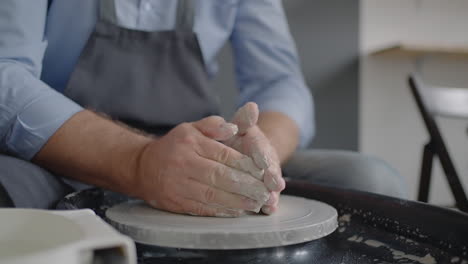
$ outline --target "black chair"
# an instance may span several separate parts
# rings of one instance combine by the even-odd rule
[[[430,137],[428,144],[424,145],[418,197],[418,200],[424,202],[428,201],[429,190],[432,170],[432,164],[434,156],[438,156],[457,206],[461,211],[468,212],[468,200],[461,181],[451,159],[435,119],[436,114],[453,118],[460,118],[468,120],[468,89],[433,87],[425,86],[420,77],[416,73],[409,76],[409,86],[419,109]]]

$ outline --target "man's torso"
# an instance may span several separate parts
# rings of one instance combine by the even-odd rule
[[[93,30],[99,15],[99,0],[83,0],[79,1],[69,0],[56,0],[51,3],[47,16],[47,26],[44,34],[48,44],[44,57],[41,79],[55,89],[62,92],[66,85],[80,55],[89,37]],[[215,60],[216,54],[228,39],[232,31],[235,21],[237,6],[237,0],[196,0],[195,21],[194,30],[197,34],[208,73],[212,76],[216,71],[217,66]],[[147,31],[158,31],[174,29],[175,23],[177,0],[115,0],[115,6],[117,19],[120,26],[132,29]]]

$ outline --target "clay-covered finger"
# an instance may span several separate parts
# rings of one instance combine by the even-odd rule
[[[251,158],[243,154],[232,148],[214,140],[206,139],[201,142],[197,150],[197,154],[204,158],[209,159],[239,170],[250,173],[251,175],[260,180],[264,179],[263,178],[264,170],[257,167]]]
[[[263,181],[264,177],[264,170],[257,167],[254,162],[250,157],[246,156],[244,156],[244,157],[238,160],[233,160],[235,161],[227,166],[229,166],[236,169],[243,170],[241,171],[247,172],[257,179],[261,181]]]
[[[218,189],[215,187],[204,184],[194,180],[191,180],[187,185],[189,186],[183,186],[184,190],[183,191],[184,198],[194,200],[213,207],[218,207],[243,210],[250,211],[258,213],[263,205],[264,204],[252,199],[239,195],[231,193]]]
[[[192,123],[193,126],[198,130],[205,136],[215,140],[221,140],[219,141],[226,140],[231,138],[238,133],[238,128],[236,124],[226,122],[222,117],[218,116],[211,116]]]
[[[234,116],[232,120],[232,123],[236,124],[238,126],[239,130],[239,134],[244,134],[249,128],[257,124],[259,114],[259,110],[257,104],[252,102],[248,102],[250,103],[247,103],[242,107],[238,109]]]
[[[257,167],[261,168],[262,169],[266,169],[270,167],[271,161],[268,155],[264,149],[260,148],[261,147],[257,145],[253,145],[250,152],[251,152],[251,156]]]
[[[271,192],[270,195],[269,200],[263,205],[266,206],[277,205],[279,201],[279,192]]]
[[[279,206],[280,193],[278,192],[272,192],[269,199],[264,205],[261,209],[261,211],[265,214],[270,215],[274,213],[278,210]]]
[[[272,165],[272,161],[270,156],[272,152],[271,145],[265,137],[260,136],[262,132],[256,127],[249,131],[242,139],[241,144],[244,146],[238,146],[243,148],[247,151],[247,155],[252,158],[257,167],[261,169],[266,169]]]
[[[282,176],[282,173],[280,167],[276,164],[274,164],[267,169],[265,170],[264,177],[264,181],[265,185],[270,191],[277,192],[284,190],[285,186],[285,182]]]
[[[228,192],[244,196],[264,204],[269,198],[270,193],[263,182],[257,179],[248,173],[224,165],[211,160],[206,159],[198,161],[198,166],[200,166],[200,171],[206,172],[193,176],[192,178],[203,183]]]

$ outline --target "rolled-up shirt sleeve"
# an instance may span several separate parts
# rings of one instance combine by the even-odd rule
[[[300,147],[306,147],[310,142],[315,132],[313,105],[312,96],[303,78],[295,45],[289,30],[287,20],[280,0],[240,0],[234,28],[231,38],[232,47],[234,54],[237,80],[240,91],[239,106],[249,101],[254,101],[259,105],[260,111],[277,111],[283,113],[295,121],[300,130]]]
[[[76,113],[82,110],[80,106],[53,89],[40,80],[42,59],[47,43],[44,37],[48,0],[2,0],[0,7],[0,149],[24,159],[31,159],[63,123]]]

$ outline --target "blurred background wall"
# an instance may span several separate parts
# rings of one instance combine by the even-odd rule
[[[318,148],[328,148],[358,150],[358,87],[359,69],[358,65],[359,47],[359,0],[346,1],[332,0],[287,0],[283,2],[292,34],[295,39],[302,64],[302,69],[308,85],[311,89],[315,100],[316,122],[316,135],[311,147]],[[227,45],[219,55],[220,73],[213,82],[217,90],[221,86],[221,99],[223,103],[223,112],[224,116],[230,116],[234,108],[232,99],[236,94],[230,49]]]
[[[468,1],[462,0],[441,1],[437,0],[361,0],[360,42],[362,58],[361,62],[360,93],[360,142],[359,149],[363,152],[379,156],[394,166],[406,177],[411,197],[416,198],[423,144],[427,141],[428,135],[410,92],[406,80],[409,72],[419,70],[426,82],[436,85],[468,88],[468,55],[443,56],[427,55],[420,57],[401,55],[397,56],[387,55],[368,55],[374,51],[393,44],[402,42],[408,44],[441,47],[468,47]],[[468,190],[468,146],[467,121],[444,118],[438,118],[438,123],[451,155],[466,190]],[[453,205],[453,199],[441,170],[439,162],[435,160],[430,197],[430,202],[441,205]]]
[[[420,70],[427,82],[437,85],[461,87],[468,87],[468,56],[426,56],[422,59],[409,56],[369,55],[373,52],[396,43],[422,44],[432,46],[468,46],[468,0],[441,1],[437,0],[355,0],[349,1],[327,0],[284,0],[284,4],[292,33],[297,43],[305,77],[315,99],[317,134],[311,147],[357,150],[380,157],[390,163],[406,178],[411,198],[416,198],[423,143],[427,142],[428,136],[406,82],[407,74],[416,69]],[[440,118],[439,123],[460,176],[468,189],[468,139],[466,131],[468,123],[464,121]],[[224,115],[229,116],[234,108],[232,97],[236,94],[231,55],[228,46],[220,54],[220,73],[213,84],[221,89]],[[453,200],[437,160],[434,168],[430,202],[442,205],[452,204]]]

